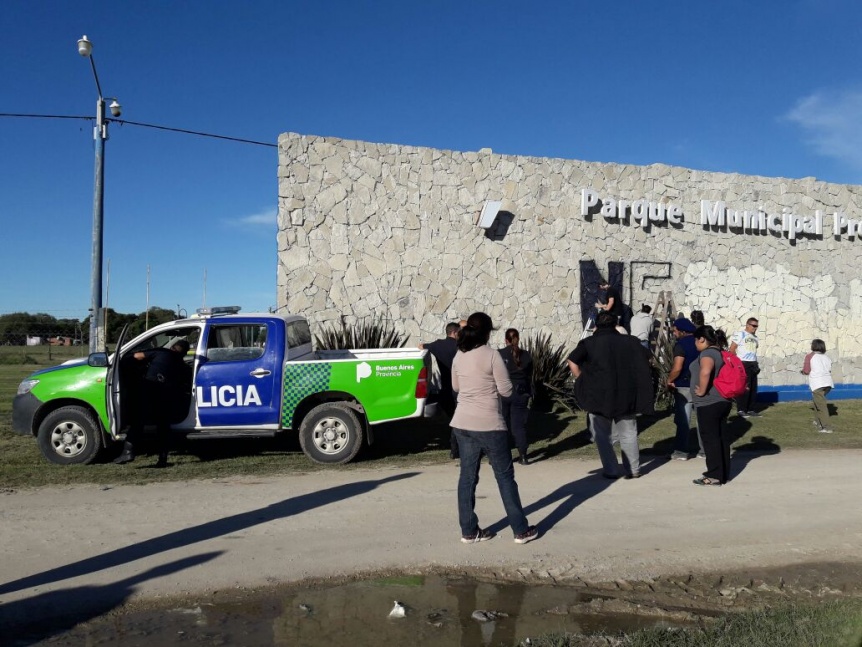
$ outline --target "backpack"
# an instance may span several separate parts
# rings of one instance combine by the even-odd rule
[[[713,385],[722,397],[729,400],[740,396],[746,392],[747,388],[747,377],[744,365],[737,355],[722,350],[721,354],[723,361],[723,365],[714,379]]]

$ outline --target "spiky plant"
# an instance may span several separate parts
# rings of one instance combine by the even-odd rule
[[[559,402],[573,411],[576,407],[571,390],[571,374],[565,360],[568,354],[564,345],[553,346],[551,334],[538,333],[525,337],[522,347],[530,353],[532,360],[532,387],[534,400],[539,404],[547,404],[554,401]]]
[[[390,322],[373,318],[369,320],[363,319],[351,324],[347,323],[346,316],[342,315],[338,324],[332,323],[322,325],[320,335],[314,335],[316,348],[320,350],[355,349],[384,348],[397,348],[404,347],[408,339],[396,331],[394,325]]]

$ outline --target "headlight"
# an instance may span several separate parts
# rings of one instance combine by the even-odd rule
[[[36,379],[29,379],[21,382],[19,385],[17,392],[18,395],[23,395],[30,392],[40,381]]]

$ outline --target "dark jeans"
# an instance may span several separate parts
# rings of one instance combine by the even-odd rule
[[[440,407],[450,421],[456,409],[456,400],[454,394],[451,390],[442,389],[439,394],[438,399],[438,403]],[[454,431],[450,431],[450,456],[453,458],[458,458],[459,454],[457,439],[455,438]]]
[[[511,397],[502,399],[502,413],[507,425],[510,440],[514,440],[514,446],[518,449],[519,455],[526,456],[528,451],[527,428],[527,421],[529,413],[528,403],[530,398],[528,394],[515,393]]]
[[[483,455],[487,456],[494,472],[500,494],[511,528],[516,535],[525,533],[529,526],[522,507],[517,484],[514,477],[514,468],[506,430],[488,431],[470,431],[452,428],[458,441],[460,453],[460,474],[457,492],[459,519],[462,536],[469,536],[475,534],[479,528],[479,522],[475,510],[475,495],[479,477],[480,462]]]
[[[692,403],[688,384],[679,387],[673,391],[674,403],[674,419],[676,427],[676,434],[674,444],[674,451],[688,454],[689,450],[690,422],[692,407]]]
[[[758,362],[742,362],[746,373],[748,390],[736,399],[738,411],[754,411],[758,387],[758,380],[759,366]]]
[[[156,425],[157,443],[159,453],[167,453],[171,429],[171,415],[174,408],[177,396],[172,390],[161,383],[145,380],[141,381],[140,393],[131,412],[131,423],[125,440],[139,452],[145,423],[148,419]]]
[[[700,405],[696,408],[698,424],[702,445],[706,458],[706,470],[703,474],[704,477],[716,479],[725,484],[729,480],[730,472],[730,436],[726,421],[732,407],[731,401],[725,401],[704,406]]]

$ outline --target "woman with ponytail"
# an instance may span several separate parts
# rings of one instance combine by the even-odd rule
[[[522,506],[516,481],[506,425],[502,415],[500,398],[512,395],[512,384],[500,354],[488,344],[493,325],[490,316],[480,311],[469,316],[458,337],[458,350],[452,366],[452,387],[457,396],[457,405],[451,424],[458,443],[460,458],[460,475],[457,493],[461,541],[465,543],[481,542],[493,538],[494,533],[480,527],[475,510],[475,497],[482,455],[488,456],[516,544],[524,544],[538,537],[538,529],[529,525]]]
[[[706,325],[697,328],[694,333],[695,345],[700,354],[690,365],[690,387],[696,411],[698,428],[706,461],[706,470],[702,477],[693,481],[696,485],[711,486],[720,486],[728,481],[730,474],[730,438],[726,422],[732,406],[732,401],[725,398],[718,392],[713,383],[724,363],[721,353],[728,346],[725,332]]]
[[[528,465],[527,454],[528,450],[527,429],[527,422],[529,411],[529,402],[532,395],[532,360],[529,352],[520,348],[519,341],[519,331],[514,328],[510,328],[505,331],[505,348],[499,350],[507,369],[513,386],[513,395],[502,400],[502,411],[508,429],[510,441],[518,449],[520,465]]]

